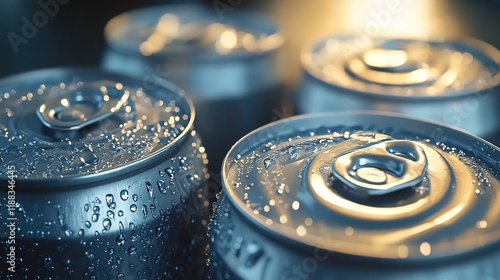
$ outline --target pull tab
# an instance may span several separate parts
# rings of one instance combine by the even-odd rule
[[[389,40],[348,59],[346,66],[346,70],[353,76],[366,81],[383,85],[402,86],[414,86],[432,82],[440,77],[435,73],[442,73],[442,68],[446,65],[436,65],[437,59],[432,59],[429,57],[431,50],[429,45],[422,43],[410,43],[398,40]]]
[[[94,88],[81,88],[72,92],[61,99],[49,100],[41,105],[36,112],[39,118],[43,124],[50,128],[60,130],[78,130],[88,125],[104,119],[117,112],[128,100],[130,93],[127,89],[119,92],[123,93],[119,96],[113,96],[109,95],[106,89],[102,90],[98,90]]]
[[[428,166],[426,154],[420,146],[414,142],[405,140],[392,140],[373,145],[367,148],[355,151],[341,156],[334,161],[333,166],[333,172],[336,177],[349,187],[353,189],[369,195],[381,195],[414,186],[422,181]]]

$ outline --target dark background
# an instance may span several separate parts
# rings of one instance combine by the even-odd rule
[[[313,0],[309,1],[291,0],[216,0],[192,1],[144,0],[140,1],[124,0],[59,0],[67,4],[58,4],[60,10],[49,16],[46,24],[38,29],[32,38],[26,38],[27,42],[19,44],[17,53],[13,47],[8,36],[14,34],[22,36],[23,17],[33,24],[33,16],[43,10],[38,0],[1,0],[0,5],[0,77],[31,70],[51,67],[85,65],[99,65],[101,56],[105,46],[102,32],[106,22],[114,16],[132,9],[159,4],[194,2],[218,8],[225,2],[228,8],[223,12],[228,13],[242,9],[259,10],[273,17],[284,32],[288,40],[285,48],[287,56],[289,85],[294,85],[298,80],[300,73],[298,62],[299,51],[303,44],[315,38],[337,32],[357,32],[374,19],[372,14],[383,10],[389,0]],[[403,13],[397,15],[389,25],[383,28],[382,33],[394,34],[429,36],[441,38],[465,35],[476,37],[500,48],[500,1],[494,0],[396,0],[403,8]],[[57,2],[57,0],[41,0],[41,2]]]

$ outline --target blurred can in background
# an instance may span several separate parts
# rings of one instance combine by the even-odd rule
[[[223,13],[216,7],[208,7],[192,5],[173,5],[146,8],[133,11],[118,16],[109,21],[105,29],[105,37],[109,47],[102,60],[102,66],[107,69],[137,76],[147,82],[160,78],[165,78],[187,91],[194,101],[197,112],[196,126],[204,142],[210,162],[209,167],[213,172],[218,172],[223,158],[233,143],[250,131],[273,120],[274,112],[280,103],[283,81],[282,66],[279,57],[279,51],[283,43],[283,38],[274,23],[262,15],[249,12],[235,11],[227,11]]]
[[[152,90],[144,90],[142,81],[93,69],[48,69],[19,75],[4,79],[0,84],[0,159],[0,208],[1,230],[0,234],[2,258],[14,251],[15,274],[3,268],[11,265],[2,261],[1,279],[198,279],[206,274],[205,267],[209,204],[200,187],[207,174],[200,139],[193,127],[194,107],[176,88],[165,83]]]
[[[384,279],[495,279],[499,276],[500,202],[500,149],[475,136],[449,127],[396,115],[365,112],[331,113],[296,117],[274,123],[254,131],[243,138],[228,153],[223,166],[223,193],[210,225],[212,279]],[[440,138],[429,137],[440,130]]]
[[[339,35],[320,40],[305,48],[301,55],[301,61],[304,72],[303,80],[296,96],[296,109],[298,113],[307,113],[346,110],[372,110],[389,111],[439,121],[458,127],[500,145],[500,110],[500,52],[495,48],[483,42],[470,38],[441,41],[393,38],[367,38],[350,35]]]

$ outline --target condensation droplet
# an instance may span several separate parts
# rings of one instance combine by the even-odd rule
[[[125,189],[121,191],[120,194],[120,198],[124,201],[125,201],[129,198],[129,194],[127,190],[126,191]]]
[[[132,212],[136,212],[137,210],[137,205],[136,204],[132,204],[130,207],[130,211]]]
[[[106,231],[110,231],[109,230],[111,227],[112,223],[110,219],[109,218],[105,218],[103,221],[103,227]]]
[[[349,226],[344,229],[346,230],[344,230],[346,235],[351,236],[354,234],[354,228]]]

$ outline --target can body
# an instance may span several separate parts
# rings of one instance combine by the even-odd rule
[[[445,41],[427,41],[403,39],[374,38],[364,42],[355,36],[333,36],[317,42],[310,47],[303,50],[301,58],[304,73],[303,80],[296,96],[296,109],[298,113],[307,113],[346,110],[368,110],[387,111],[434,120],[458,127],[498,144],[499,123],[496,108],[499,104],[500,54],[496,48],[479,41],[467,38]]]
[[[2,90],[13,89],[10,96],[2,101],[3,108],[12,109],[12,115],[3,122],[4,131],[12,132],[2,135],[3,145],[13,135],[19,136],[2,147],[2,210],[2,254],[8,252],[11,245],[15,246],[15,273],[3,268],[0,274],[3,279],[33,279],[37,277],[55,279],[171,279],[203,277],[205,273],[206,226],[209,213],[208,201],[201,187],[205,180],[206,168],[203,161],[206,156],[200,150],[201,142],[189,119],[193,117],[189,103],[172,87],[158,86],[155,92],[141,90],[142,82],[118,75],[93,69],[49,69],[8,78],[1,83]],[[110,83],[130,96],[114,107],[117,113],[77,130],[63,130],[42,124],[33,109],[50,99],[56,100],[67,95],[61,102],[71,109],[68,116],[77,116],[76,110],[89,113],[88,119],[94,111],[87,110],[92,102],[101,102],[92,93],[107,86],[108,93],[103,101],[113,100]],[[185,124],[173,114],[164,114],[168,109],[185,115]],[[11,221],[16,225],[12,245],[9,241],[13,231],[7,227]],[[7,185],[15,184],[15,196],[8,196]],[[162,107],[157,95],[161,94],[170,105]],[[148,133],[156,135],[157,142],[148,142]],[[55,117],[63,121],[66,111],[62,111]],[[171,115],[170,125],[161,126],[163,120],[168,121]],[[14,182],[8,178],[15,173]],[[23,144],[29,138],[31,145]],[[21,102],[22,106],[15,106],[16,102]]]
[[[496,279],[499,273],[498,225],[493,218],[499,210],[495,201],[499,186],[498,169],[499,149],[480,139],[452,128],[396,115],[360,112],[300,116],[266,126],[251,133],[237,143],[225,159],[223,176],[224,190],[210,225],[212,279],[476,279]],[[345,160],[354,167],[354,173],[337,173],[338,167]],[[349,183],[352,178],[364,179],[353,185]]]
[[[250,131],[273,120],[281,102],[281,95],[283,91],[283,67],[279,54],[282,38],[274,24],[263,16],[247,12],[226,13],[221,18],[214,9],[189,5],[164,6],[134,11],[111,20],[106,27],[106,36],[109,47],[102,60],[102,66],[109,70],[123,72],[142,78],[148,82],[159,78],[166,79],[185,89],[193,100],[197,111],[196,125],[204,141],[210,161],[209,168],[214,172],[218,172],[224,155],[235,141]],[[174,30],[181,30],[190,26],[197,26],[197,28],[186,30],[185,34],[172,32],[176,34],[171,42],[172,46],[167,43],[156,53],[146,55],[140,51],[141,43],[148,40],[140,36],[140,32],[152,33],[138,28],[141,26],[154,27],[158,20],[165,19],[165,14],[169,19],[165,29],[175,26]],[[176,40],[177,36],[191,35],[195,38],[190,41]],[[219,47],[229,42],[229,48]],[[215,33],[215,35],[202,35]]]

